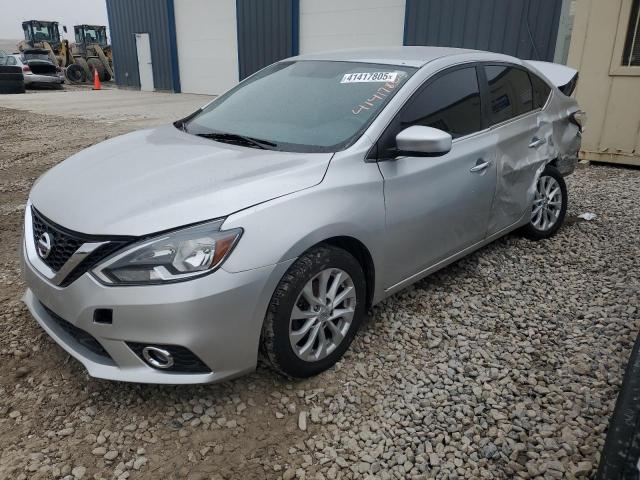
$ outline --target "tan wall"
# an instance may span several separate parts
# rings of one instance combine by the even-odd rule
[[[622,67],[622,52],[630,15],[632,0],[577,0],[573,31],[568,60],[568,65],[580,71],[580,78],[576,92],[576,96],[583,110],[587,112],[588,120],[582,146],[584,159],[640,165],[640,67]]]

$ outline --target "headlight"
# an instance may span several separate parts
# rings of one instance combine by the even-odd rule
[[[164,234],[138,242],[112,257],[91,272],[104,283],[118,285],[153,284],[181,281],[204,275],[215,270],[222,264],[234,247],[242,233],[242,229],[219,231],[223,220],[218,220]]]

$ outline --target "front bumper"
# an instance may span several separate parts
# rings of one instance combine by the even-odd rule
[[[28,287],[23,299],[31,313],[45,331],[63,348],[85,366],[91,376],[105,379],[145,383],[178,384],[211,383],[238,376],[255,369],[262,322],[272,294],[282,276],[293,261],[237,273],[230,273],[220,269],[212,274],[194,280],[165,285],[126,287],[103,286],[87,272],[67,287],[57,287],[37,272],[25,255],[24,244],[22,257],[25,281]],[[126,342],[181,346],[187,348],[211,369],[211,373],[179,373],[155,369],[145,363],[129,346]],[[109,355],[99,355],[59,325],[52,313],[92,336]],[[112,324],[94,322],[94,311],[99,308],[113,309]]]

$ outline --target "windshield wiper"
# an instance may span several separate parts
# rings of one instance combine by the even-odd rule
[[[237,134],[220,132],[214,132],[212,133],[206,133],[196,134],[197,136],[217,141],[250,146],[262,149],[267,149],[267,147],[276,148],[277,144],[266,140],[258,139]]]

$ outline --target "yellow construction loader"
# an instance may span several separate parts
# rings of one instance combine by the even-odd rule
[[[23,52],[30,49],[42,49],[48,51],[52,61],[58,66],[64,68],[74,63],[69,43],[67,40],[61,38],[59,33],[58,22],[30,20],[22,23],[23,30],[25,39],[17,45],[18,51]]]
[[[94,70],[98,72],[99,77],[101,81],[107,81],[113,78],[112,55],[111,46],[107,43],[106,27],[101,25],[85,25],[74,25],[75,42],[71,47],[73,57],[76,63],[81,65],[89,79],[92,79]]]
[[[94,70],[98,72],[101,81],[106,81],[113,78],[113,73],[111,47],[107,42],[105,26],[95,25],[74,25],[75,43],[71,44],[60,36],[58,22],[34,20],[30,20],[22,23],[25,40],[21,41],[17,47],[20,52],[26,52],[30,49],[43,49],[48,51],[51,59],[55,65],[65,69],[65,78],[71,83],[75,84],[93,80]]]

